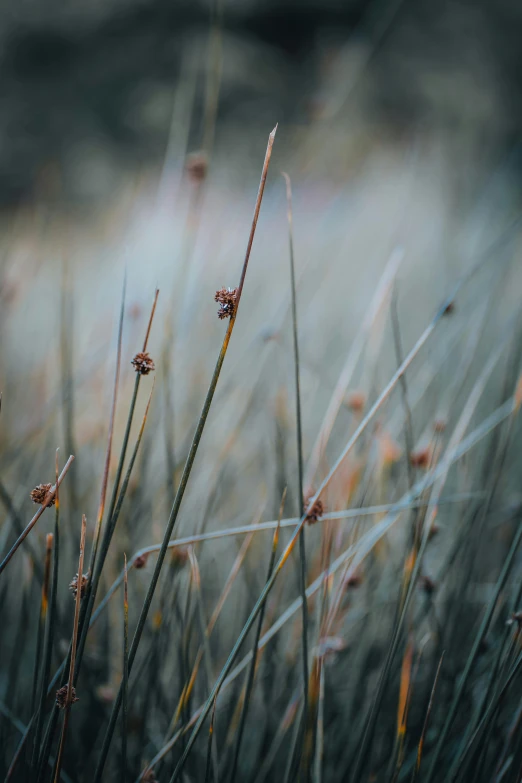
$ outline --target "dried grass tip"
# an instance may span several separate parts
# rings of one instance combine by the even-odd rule
[[[56,692],[56,702],[57,706],[61,709],[65,709],[67,705],[68,686],[67,684],[62,687]],[[71,705],[79,701],[79,699],[76,695],[75,687],[72,687],[71,692]]]
[[[152,769],[147,772],[143,778],[143,783],[158,783],[157,779],[153,770]]]
[[[218,316],[221,319],[229,317],[235,314],[237,292],[237,288],[232,289],[230,288],[223,288],[215,292],[215,301],[219,303]]]
[[[205,152],[199,151],[200,152],[195,152],[188,155],[185,165],[186,172],[190,180],[195,184],[201,183],[206,177],[208,170],[208,159]]]
[[[69,590],[73,593],[73,597],[76,598],[78,586],[78,572],[70,583],[69,586]],[[87,574],[83,574],[81,578],[81,597],[83,598],[89,578]]]
[[[34,503],[44,505],[47,497],[53,485],[50,483],[43,483],[45,484],[40,484],[31,491],[30,496]],[[55,497],[54,495],[47,505],[49,508],[55,504]]]
[[[309,493],[305,499],[305,522],[310,525],[315,523],[322,517],[324,510],[323,502],[318,498],[312,505],[313,493]]]
[[[137,372],[142,375],[148,375],[150,372],[155,370],[155,366],[154,362],[147,352],[139,352],[133,359],[131,363],[134,367]]]

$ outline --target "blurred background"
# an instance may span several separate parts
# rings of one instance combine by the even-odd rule
[[[458,281],[483,260],[407,372],[407,388],[397,387],[323,498],[328,512],[397,501],[421,474],[513,394],[520,369],[520,210],[522,174],[522,6],[512,0],[431,3],[426,0],[279,0],[46,2],[4,0],[0,7],[0,433],[0,552],[5,553],[33,512],[29,490],[54,478],[54,454],[76,457],[63,489],[57,656],[67,652],[74,604],[66,588],[76,569],[81,514],[87,514],[87,552],[92,543],[110,416],[120,304],[124,282],[122,365],[110,481],[114,480],[135,374],[130,362],[142,345],[156,286],[160,292],[148,348],[157,368],[149,419],[102,579],[101,597],[121,570],[123,555],[160,542],[226,325],[216,317],[215,290],[238,284],[269,132],[279,126],[238,320],[176,529],[177,538],[275,519],[286,487],[285,519],[299,514],[295,400],[285,171],[291,177],[300,351],[305,491],[313,491],[327,474],[355,428]],[[416,645],[419,700],[401,779],[410,779],[428,697],[442,649],[447,651],[440,715],[444,715],[473,638],[517,528],[520,503],[520,428],[515,418],[448,474],[446,494],[467,499],[441,504],[440,534],[431,545],[421,578],[451,573],[428,609],[422,603],[420,627],[410,630]],[[330,590],[345,590],[347,577],[357,580],[359,598],[342,598],[325,640],[321,611],[311,598],[310,647],[335,652],[323,692],[324,726],[317,780],[340,780],[352,766],[361,737],[342,733],[356,715],[367,715],[393,624],[408,535],[405,524],[356,571],[333,578]],[[148,628],[150,650],[159,650],[154,674],[137,683],[130,720],[129,780],[133,780],[161,747],[201,636],[196,609],[194,560],[184,569],[175,561],[161,585],[161,612],[169,599],[181,607],[155,648],[162,617]],[[6,770],[31,713],[21,681],[32,678],[46,533],[53,530],[53,514],[47,511],[18,555],[18,572],[1,585],[5,628],[0,653],[1,732]],[[232,568],[235,582],[212,637],[212,659],[185,709],[184,723],[207,694],[264,582],[271,539],[259,533],[237,566],[242,539],[230,536],[196,547],[204,612],[210,618]],[[114,600],[87,645],[82,702],[72,711],[71,746],[62,766],[71,780],[90,780],[121,673],[121,604]],[[261,781],[257,758],[271,760],[262,775],[286,782],[285,730],[291,735],[296,712],[279,725],[299,683],[300,616],[296,609],[260,675],[264,686],[251,709],[260,728],[245,739],[251,751],[236,779]],[[514,729],[508,712],[495,729],[483,779],[518,780],[520,711]],[[333,541],[332,559],[361,536],[360,523],[309,529],[308,585],[324,573],[326,541]],[[396,718],[402,649],[383,710],[391,727],[379,735],[368,779],[386,781]],[[231,689],[216,717],[222,780],[228,779],[239,690]],[[283,585],[267,609],[266,630],[300,594],[296,554]],[[135,624],[151,571],[150,565],[129,579],[131,625]],[[496,631],[502,635],[518,582],[514,577],[495,606]],[[135,439],[153,382],[144,377],[130,436]],[[204,780],[205,738],[187,769],[187,780]],[[181,672],[166,653],[183,632],[186,659]],[[486,664],[468,699],[488,693]],[[505,739],[512,727],[513,758],[504,777],[491,778],[511,755]],[[169,781],[177,746],[158,773],[158,779]],[[116,779],[117,762],[111,757],[104,780]],[[454,740],[462,740],[466,716],[460,715]],[[456,552],[469,535],[472,542],[462,560]],[[274,693],[274,670],[286,686]],[[325,425],[332,403],[336,412],[331,429]],[[366,632],[364,646],[356,647],[362,622]]]

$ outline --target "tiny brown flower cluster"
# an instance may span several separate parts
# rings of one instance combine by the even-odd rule
[[[45,484],[40,484],[31,491],[30,496],[34,503],[42,505],[45,503],[46,498],[48,494],[52,488],[52,484],[48,483],[43,483]],[[47,505],[50,507],[55,504],[55,497],[54,495]]]
[[[158,783],[157,778],[156,778],[153,770],[152,769],[147,772],[143,778],[144,783]]]
[[[430,464],[432,456],[432,450],[428,445],[427,447],[421,448],[415,451],[410,454],[410,462],[412,466],[423,469],[427,469]]]
[[[65,709],[67,703],[68,685],[65,685],[56,692],[56,702],[57,706],[61,709]],[[75,703],[80,700],[76,695],[76,693],[74,686],[71,690],[71,704]]]
[[[133,359],[131,363],[134,367],[137,372],[142,375],[148,375],[150,372],[155,370],[155,366],[154,362],[147,352],[139,352]]]
[[[230,288],[223,288],[215,292],[215,301],[219,303],[218,316],[221,319],[233,316],[235,312],[237,292],[237,288],[232,289]]]
[[[354,391],[347,397],[346,402],[347,407],[355,414],[360,414],[363,412],[366,402],[366,398],[363,392],[359,391]]]
[[[134,561],[134,568],[138,570],[139,570],[145,567],[147,563],[148,559],[148,553],[144,553],[146,554],[139,555]]]
[[[323,503],[319,498],[312,504],[313,493],[310,493],[305,499],[305,512],[306,516],[305,519],[306,523],[310,525],[316,523],[322,516],[324,512],[324,508]]]
[[[73,594],[74,598],[76,598],[78,586],[78,572],[69,584],[69,589]],[[82,599],[85,594],[86,587],[88,582],[88,575],[82,573],[81,582],[81,595]]]
[[[194,152],[187,157],[185,166],[186,172],[190,180],[195,184],[201,183],[206,177],[208,169],[208,160],[207,155],[203,152]]]

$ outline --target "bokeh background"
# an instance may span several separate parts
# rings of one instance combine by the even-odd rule
[[[316,487],[399,364],[393,330],[395,312],[405,356],[460,278],[484,260],[407,373],[414,448],[439,460],[463,411],[471,410],[468,433],[513,393],[519,371],[521,271],[519,225],[522,167],[521,7],[513,0],[434,3],[418,0],[268,2],[263,0],[35,3],[4,0],[0,8],[0,352],[2,500],[0,550],[8,551],[20,523],[33,513],[29,491],[54,476],[54,450],[76,459],[64,486],[59,642],[66,653],[74,607],[66,586],[75,572],[81,514],[88,515],[88,548],[92,540],[109,422],[120,302],[126,279],[121,378],[114,443],[121,443],[135,374],[130,361],[141,346],[156,286],[160,292],[149,347],[157,369],[151,407],[141,450],[109,555],[103,593],[121,570],[123,557],[160,541],[226,326],[216,317],[215,290],[238,284],[268,135],[278,122],[276,140],[237,325],[175,533],[179,538],[277,518],[282,491],[288,488],[284,517],[298,515],[296,427],[285,170],[292,180],[306,491]],[[431,546],[423,578],[452,573],[414,634],[426,667],[417,663],[419,699],[403,778],[408,777],[441,649],[447,650],[443,690],[449,700],[478,624],[514,535],[520,503],[520,431],[515,418],[497,440],[488,440],[448,476],[447,493],[469,499],[440,506],[440,534]],[[368,707],[382,664],[399,588],[407,533],[404,525],[356,572],[360,598],[344,599],[328,635],[334,661],[326,676],[324,780],[344,780],[358,747],[358,733],[343,734]],[[54,521],[47,511],[17,558],[18,589],[11,579],[0,586],[4,615],[0,680],[6,769],[29,711],[22,681],[32,678],[39,582],[34,570]],[[396,501],[409,487],[404,399],[397,388],[327,492],[327,511]],[[136,685],[128,779],[134,779],[162,746],[184,679],[168,654],[181,632],[165,608],[167,599],[196,617],[194,561],[161,588],[165,628],[153,673]],[[112,701],[121,678],[121,606],[115,598],[87,647],[84,693],[74,715],[64,769],[71,780],[90,780]],[[264,686],[251,707],[258,730],[251,733],[239,780],[259,780],[259,759],[272,759],[266,779],[286,780],[285,747],[273,744],[299,681],[299,612],[295,611],[260,674]],[[211,639],[211,658],[183,719],[204,699],[264,581],[270,538],[256,534]],[[227,536],[196,548],[206,617],[210,618],[243,541]],[[329,534],[337,555],[361,534],[359,524],[309,530],[309,585],[321,574]],[[312,470],[313,447],[355,340],[362,334],[365,346],[341,395],[339,411],[320,464]],[[239,691],[232,688],[216,715],[221,775],[227,780],[233,743],[230,727]],[[376,743],[372,780],[386,780],[399,685],[391,687],[383,710],[392,727]],[[292,558],[284,584],[267,607],[267,629],[299,595],[298,561]],[[130,579],[132,626],[150,577],[150,564]],[[187,666],[201,640],[197,621],[183,625]],[[204,780],[205,739],[188,770],[187,780]],[[136,436],[153,376],[145,377],[131,436]],[[311,601],[311,647],[320,645],[320,609]],[[495,615],[502,633],[513,595],[506,589]],[[371,314],[383,274],[390,284],[373,318]],[[472,541],[462,561],[454,554],[468,535]],[[485,769],[494,772],[499,762],[495,744]],[[119,452],[116,444],[109,475],[114,479]],[[170,780],[172,755],[158,779]],[[116,779],[114,758],[104,779]],[[367,633],[358,650],[361,622]]]

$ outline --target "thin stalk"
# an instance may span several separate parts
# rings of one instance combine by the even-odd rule
[[[123,612],[123,677],[122,716],[122,748],[121,777],[122,783],[125,783],[126,777],[127,749],[128,704],[128,589],[127,566],[127,559],[124,553],[124,589]]]
[[[73,684],[76,654],[76,650],[78,638],[78,629],[80,610],[80,606],[82,598],[82,578],[84,562],[84,556],[86,529],[86,518],[83,514],[81,529],[80,549],[78,567],[78,572],[73,629],[71,651],[71,658],[64,711],[64,717],[60,742],[55,768],[54,783],[58,783],[60,779],[60,773],[63,757],[65,747],[65,743],[71,708],[75,696],[73,688]]]
[[[63,424],[65,447],[69,453],[76,453],[74,429],[74,390],[73,375],[74,305],[69,273],[69,258],[63,257],[60,306],[60,363]],[[71,508],[76,508],[76,481],[72,475],[69,490],[69,499]]]
[[[181,504],[199,446],[230,340],[237,315],[261,205],[277,125],[269,137],[247,248],[236,297],[235,308],[231,315],[200,417],[167,524],[162,545],[160,550],[151,581],[139,618],[129,654],[129,674],[131,671],[134,660],[167,551],[170,538],[176,522]],[[113,708],[94,778],[95,783],[100,783],[121,703],[122,690],[120,686]]]
[[[467,746],[459,761],[458,767],[451,779],[451,783],[456,783],[467,762],[469,754],[473,747],[475,742],[480,736],[483,730],[487,728],[488,724],[494,717],[505,695],[508,691],[522,666],[522,653],[520,653],[516,659],[510,671],[502,688],[499,693],[495,695],[467,745]]]
[[[442,664],[444,658],[445,652],[443,651],[438,665],[433,684],[425,717],[420,739],[418,744],[416,761],[412,777],[412,783],[416,781],[420,768],[427,729],[432,709],[435,693],[439,678]]]
[[[46,496],[43,503],[38,510],[0,564],[0,574],[3,572],[18,549],[55,496],[57,488],[59,487],[66,475],[75,457],[71,455],[67,461],[55,485],[52,486]]]
[[[45,704],[47,693],[47,684],[49,680],[55,629],[58,580],[60,534],[59,526],[60,508],[59,487],[55,495],[55,516],[54,535],[53,570],[51,587],[50,606],[46,631],[39,702],[38,712],[37,710],[32,763],[34,770],[39,755],[41,738],[44,716]],[[55,459],[56,484],[58,484],[59,467],[58,462],[58,450],[57,448]]]
[[[299,739],[301,732],[301,727],[302,721],[306,719],[304,712],[302,700],[300,702],[296,718],[293,733],[290,741],[289,746],[283,781],[283,783],[289,783],[293,779],[292,775],[295,765],[294,761]]]
[[[91,575],[94,570],[105,506],[107,490],[113,438],[116,409],[121,363],[121,355],[124,309],[125,304],[126,282],[126,274],[125,274],[123,286],[118,330],[116,368],[115,373],[110,417],[105,461],[98,509],[93,540],[89,569]]]
[[[94,546],[91,558],[92,576],[88,584],[88,589],[85,616],[82,620],[82,625],[78,653],[78,670],[82,660],[91,617],[102,572],[125,493],[119,493],[121,479],[133,421],[141,377],[140,373],[136,372],[135,383],[130,405],[117,469],[107,516],[107,524],[103,535],[100,552],[98,558]],[[113,407],[109,429],[109,439],[98,516],[100,523],[103,516],[111,447],[114,422],[113,416],[115,408],[119,373],[119,365],[121,354],[121,336],[123,312],[123,299],[122,304],[118,342],[118,356],[113,399]],[[144,339],[142,353],[146,352],[151,329],[160,290],[156,289]],[[150,396],[145,416],[131,464],[133,465],[150,403]],[[118,503],[118,512],[115,511]],[[131,477],[128,471],[127,476]]]
[[[469,655],[463,672],[459,680],[458,686],[432,756],[430,766],[425,783],[430,783],[433,779],[440,754],[445,744],[446,739],[454,720],[470,674],[474,664],[483,639],[488,629],[499,596],[507,578],[520,543],[522,539],[522,521],[521,519],[496,584],[495,589],[479,628],[471,651]]]
[[[324,751],[324,712],[325,690],[325,672],[324,661],[321,662],[319,692],[319,703],[317,723],[317,737],[315,753],[315,783],[322,783],[322,767]]]
[[[107,518],[108,522],[102,540],[99,555],[94,548],[91,552],[90,567],[89,571],[91,575],[87,583],[85,600],[82,604],[82,610],[80,618],[80,632],[77,653],[76,676],[77,678],[81,664],[92,613],[101,574],[108,551],[128,482],[143,430],[146,413],[135,450],[134,456],[127,472],[127,481],[124,485],[124,489],[118,496],[118,491],[124,464],[137,398],[141,377],[141,373],[136,373],[136,378],[128,416]],[[52,710],[47,727],[45,741],[39,764],[40,776],[45,768],[46,760],[51,748],[52,738],[58,715],[56,704]],[[146,350],[159,293],[156,289],[143,346],[143,353]],[[55,674],[49,687],[52,688],[63,670],[70,664],[71,649],[68,656]],[[104,495],[105,479],[103,479],[100,506],[104,506]],[[113,405],[116,397],[118,370],[115,377],[115,385],[113,399]],[[121,326],[122,310],[120,316],[119,343],[121,340]],[[112,437],[109,433],[109,446],[112,442]],[[105,471],[108,471],[108,463],[106,459]],[[112,427],[112,420],[108,432],[110,433]]]
[[[46,536],[46,548],[44,572],[44,580],[42,585],[40,609],[37,636],[37,641],[33,677],[33,685],[31,701],[31,713],[34,713],[38,689],[38,677],[40,665],[42,648],[48,610],[50,569],[53,544],[53,534],[51,533]]]
[[[299,349],[297,315],[293,229],[293,219],[291,183],[289,175],[283,172],[286,185],[287,209],[291,287],[294,365],[296,405],[297,445],[298,469],[298,501],[299,517],[303,516],[304,512],[303,462],[300,381]],[[303,677],[303,714],[306,720],[308,713],[309,691],[308,651],[308,604],[306,596],[306,577],[307,573],[306,556],[305,530],[303,526],[299,541],[300,575],[300,586],[302,602],[302,655]],[[309,771],[305,770],[305,777],[309,778]]]
[[[209,729],[206,763],[205,778],[205,783],[210,783],[212,764],[212,753],[214,729],[214,723],[217,700],[217,696],[215,697]],[[214,770],[214,783],[218,783],[216,775],[216,770]]]
[[[266,601],[260,612],[252,651],[252,658],[247,678],[246,689],[234,752],[230,783],[234,783],[236,775],[244,730],[248,713],[249,705],[254,683],[258,652],[258,647],[264,619]],[[280,530],[280,523],[284,507],[286,496],[286,488],[284,489],[280,507],[278,525],[274,532],[270,559],[267,573],[266,582],[270,577],[274,566]]]

